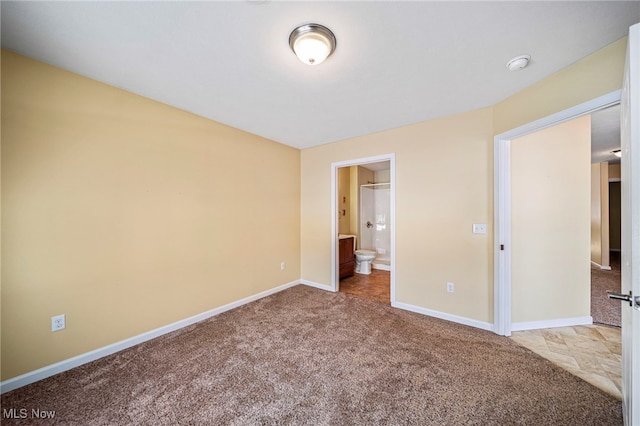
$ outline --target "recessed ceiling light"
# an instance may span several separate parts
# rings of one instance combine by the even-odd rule
[[[531,56],[529,55],[521,55],[511,59],[506,65],[509,70],[512,71],[516,71],[520,70],[524,68],[528,65],[531,58]]]
[[[332,54],[336,46],[336,39],[333,33],[327,28],[321,25],[310,23],[298,27],[291,32],[289,39],[289,43],[291,48],[299,59],[306,64],[311,65],[317,65],[321,63]]]

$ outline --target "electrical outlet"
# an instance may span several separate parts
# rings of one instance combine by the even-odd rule
[[[65,324],[65,314],[51,317],[51,324],[52,332],[58,331],[64,329],[65,329],[66,325]]]
[[[284,270],[286,268],[286,264],[285,262],[281,262],[280,266],[281,270]]]
[[[447,285],[447,292],[452,293],[454,292],[454,283],[450,282],[448,282]]]

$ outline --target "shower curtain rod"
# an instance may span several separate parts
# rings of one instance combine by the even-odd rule
[[[368,187],[375,186],[390,185],[389,181],[388,183],[380,183],[368,184],[364,184],[360,186],[362,187]]]

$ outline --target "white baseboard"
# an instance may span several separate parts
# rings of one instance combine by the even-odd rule
[[[393,302],[392,307],[401,309],[433,317],[457,323],[493,332],[495,328],[493,324],[459,316],[446,313],[412,305],[400,302]]]
[[[373,269],[388,271],[391,271],[391,266],[386,264],[380,264],[372,263],[372,265],[371,265]]]
[[[101,358],[123,350],[144,342],[193,324],[254,301],[279,292],[296,285],[300,284],[299,279],[225,305],[170,324],[106,346],[44,367],[4,381],[0,382],[0,394],[13,390]]]
[[[300,279],[300,284],[306,285],[312,287],[327,291],[335,292],[335,290],[329,285],[322,284],[307,280]]]
[[[609,266],[603,266],[593,261],[591,261],[591,264],[595,265],[597,267],[602,270],[610,270],[613,269]]]
[[[516,322],[512,323],[511,328],[512,331],[519,331],[541,329],[548,328],[563,327],[581,325],[589,325],[593,324],[593,318],[590,316],[586,316],[582,317],[566,318],[559,319],[538,321],[526,322]]]

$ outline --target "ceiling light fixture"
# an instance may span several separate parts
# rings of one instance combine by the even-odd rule
[[[532,56],[528,55],[522,55],[513,58],[506,64],[507,68],[511,71],[517,71],[527,67]]]
[[[622,150],[618,149],[611,152],[611,153],[616,156],[616,157],[621,158],[622,154],[621,155],[621,151]]]
[[[336,39],[333,33],[327,28],[321,25],[310,23],[298,27],[293,30],[290,35],[289,40],[290,47],[299,59],[306,64],[311,65],[317,65],[321,63],[332,54],[336,46]]]

